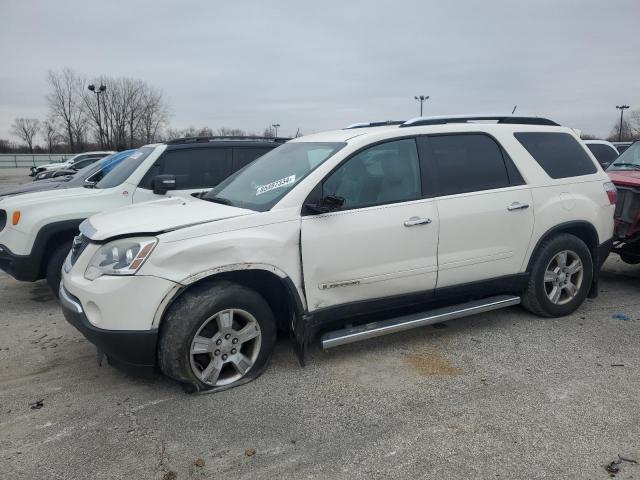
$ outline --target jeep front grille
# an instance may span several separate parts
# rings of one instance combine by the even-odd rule
[[[7,220],[7,214],[5,210],[0,209],[0,230],[1,232],[4,228],[6,224]]]

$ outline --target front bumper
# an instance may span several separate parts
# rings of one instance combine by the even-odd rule
[[[109,330],[98,328],[90,323],[79,300],[68,292],[61,282],[60,289],[60,301],[64,315],[68,322],[78,330],[92,343],[96,346],[99,352],[103,352],[106,356],[110,365],[130,373],[139,374],[149,374],[154,372],[156,363],[156,349],[158,334],[158,329],[141,331],[131,330]]]
[[[12,276],[17,280],[24,281],[35,281],[39,279],[40,263],[38,259],[31,255],[17,255],[13,253],[5,245],[0,245],[0,269]]]

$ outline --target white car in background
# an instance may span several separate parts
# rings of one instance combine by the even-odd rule
[[[35,176],[39,173],[52,170],[72,168],[75,163],[91,158],[99,159],[111,154],[116,153],[115,151],[93,151],[91,152],[86,152],[78,154],[62,162],[52,163],[31,167],[30,176]]]
[[[134,370],[159,370],[193,390],[220,390],[245,383],[263,372],[273,351],[278,328],[291,334],[302,360],[307,344],[319,334],[324,349],[360,340],[519,304],[541,317],[560,317],[574,312],[588,296],[596,296],[598,273],[612,246],[616,189],[574,131],[538,117],[475,116],[471,117],[428,117],[382,126],[365,125],[296,138],[261,157],[201,197],[167,198],[96,215],[83,222],[64,265],[59,297],[66,318],[105,354],[112,365]]]
[[[619,155],[618,149],[610,142],[602,140],[583,140],[587,147],[596,158],[604,170],[610,166]]]

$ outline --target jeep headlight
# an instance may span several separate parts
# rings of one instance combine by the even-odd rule
[[[94,280],[104,275],[133,275],[139,270],[154,248],[158,241],[155,237],[134,237],[116,240],[103,245],[94,255],[88,265],[84,277],[89,280]]]

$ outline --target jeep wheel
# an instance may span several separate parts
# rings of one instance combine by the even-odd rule
[[[546,317],[558,317],[568,315],[575,311],[583,302],[587,296],[593,279],[593,262],[589,249],[583,241],[571,234],[559,234],[544,243],[537,251],[531,272],[527,289],[522,299],[522,304],[526,309],[535,314]]]
[[[221,390],[244,384],[257,377],[264,371],[272,352],[276,338],[276,324],[269,306],[262,296],[251,289],[226,281],[198,285],[184,294],[172,305],[161,326],[158,353],[159,366],[164,374],[186,384],[191,391],[216,389]]]
[[[57,299],[59,293],[59,288],[61,280],[61,270],[65,260],[71,248],[71,242],[65,242],[54,249],[46,264],[46,280],[48,285]]]

